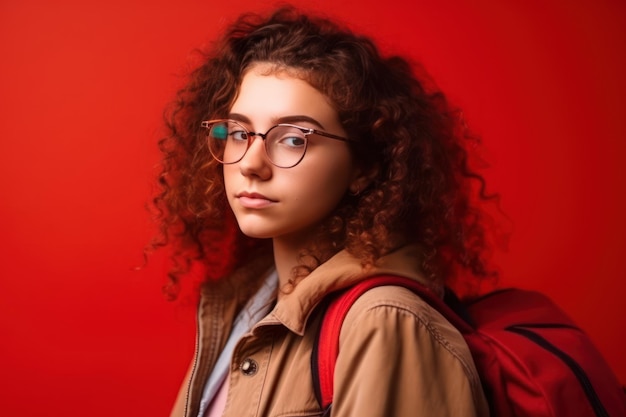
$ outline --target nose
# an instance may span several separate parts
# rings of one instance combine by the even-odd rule
[[[261,134],[256,134],[252,137],[252,141],[244,156],[239,162],[240,172],[245,176],[253,176],[265,180],[269,179],[271,177],[272,169],[272,165],[268,159],[265,148],[265,144]]]

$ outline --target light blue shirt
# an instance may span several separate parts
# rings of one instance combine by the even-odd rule
[[[266,279],[264,283],[254,296],[252,297],[233,322],[233,327],[226,344],[217,361],[213,370],[204,387],[198,417],[203,417],[210,404],[228,375],[229,366],[234,348],[236,344],[242,336],[251,330],[253,326],[269,313],[271,306],[271,302],[275,295],[278,284],[278,277],[276,271],[273,271]],[[200,338],[202,338],[203,329],[200,329]]]

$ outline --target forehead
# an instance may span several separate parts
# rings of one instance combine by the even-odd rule
[[[236,97],[231,108],[231,113],[244,115],[254,123],[270,123],[275,120],[294,115],[305,115],[317,120],[322,124],[334,124],[338,122],[338,117],[336,112],[326,96],[303,79],[294,71],[272,69],[267,65],[259,64],[247,70],[244,75]]]

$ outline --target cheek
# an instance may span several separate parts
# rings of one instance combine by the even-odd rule
[[[230,204],[232,205],[231,197],[234,191],[235,187],[236,176],[237,172],[235,172],[233,165],[223,165],[222,168],[224,185],[226,196]]]
[[[236,172],[234,172],[233,167],[234,169],[234,165],[222,165],[222,174],[225,187],[225,188],[228,192],[229,187],[232,187]]]
[[[290,198],[301,205],[304,212],[312,211],[329,213],[335,209],[347,191],[350,180],[350,174],[348,169],[346,168],[345,161],[337,162],[337,165],[330,164],[326,169],[320,166],[307,168],[304,175],[296,173],[290,178],[295,186],[291,187],[292,193]]]

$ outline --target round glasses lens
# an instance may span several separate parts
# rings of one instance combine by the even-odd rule
[[[279,126],[274,127],[267,133],[266,144],[266,148],[269,159],[276,165],[280,167],[287,168],[292,167],[299,163],[304,156],[307,145],[307,140],[306,136],[299,128],[288,126]]]
[[[210,151],[214,158],[223,163],[234,163],[239,161],[244,155],[247,149],[248,139],[248,133],[242,126],[235,122],[229,121],[220,121],[210,125],[207,134],[207,139]]]

